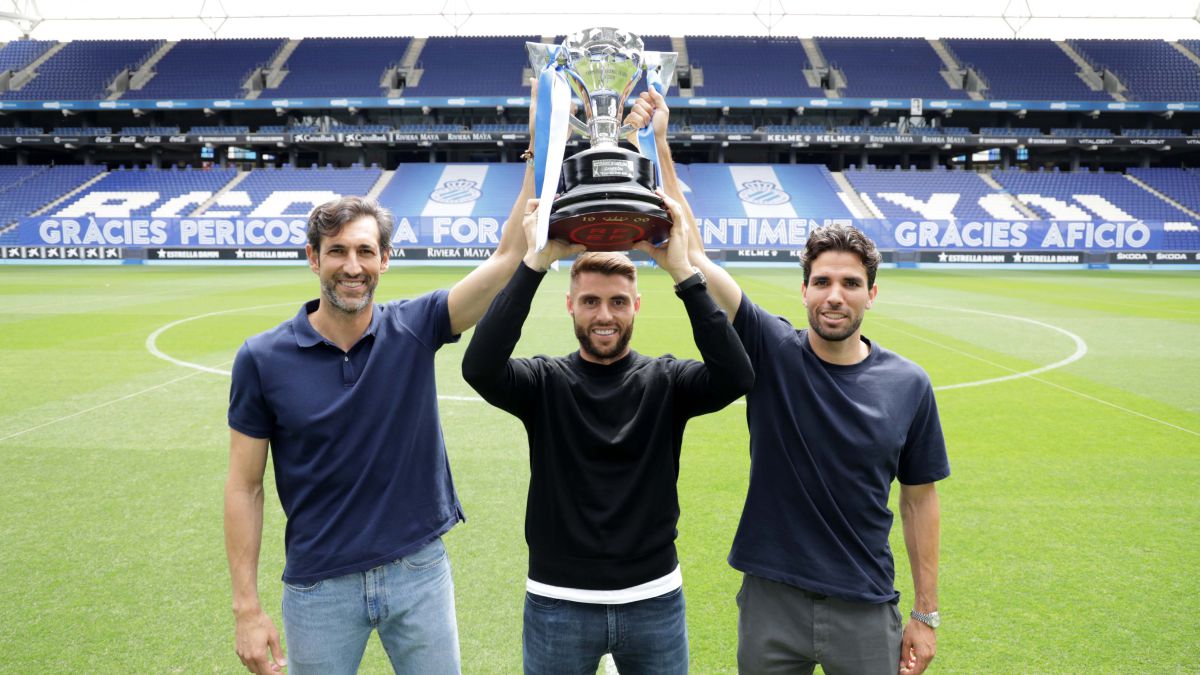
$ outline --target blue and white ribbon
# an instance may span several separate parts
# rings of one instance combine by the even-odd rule
[[[558,187],[570,128],[568,119],[570,114],[571,100],[570,86],[557,59],[557,49],[551,49],[549,60],[539,76],[538,96],[539,103],[535,118],[535,183],[539,200],[538,223],[536,238],[536,250],[543,250],[548,240],[549,219],[552,203]]]
[[[659,187],[661,183],[656,143],[656,135],[653,128],[652,119],[646,126],[638,130],[638,146],[642,155],[651,161],[654,168],[654,186]],[[653,89],[661,95],[665,95],[658,68],[648,68],[646,75],[647,89]]]

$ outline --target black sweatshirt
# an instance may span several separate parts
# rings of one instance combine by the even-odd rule
[[[726,317],[701,285],[678,294],[685,304],[704,363],[666,355],[655,359],[633,352],[613,364],[603,365],[583,360],[578,352],[562,357],[510,358],[543,275],[522,264],[479,322],[462,362],[463,377],[486,401],[522,419],[528,434],[531,473],[526,512],[526,538],[530,552],[528,578],[550,585],[591,590],[614,590],[632,587],[668,575],[678,564],[674,543],[679,512],[676,485],[684,426],[689,418],[723,408],[753,387],[754,373],[746,352]]]

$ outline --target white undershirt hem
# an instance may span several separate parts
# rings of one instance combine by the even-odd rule
[[[681,568],[678,564],[671,573],[659,578],[630,588],[613,590],[596,590],[561,587],[546,584],[529,579],[525,582],[527,592],[546,597],[574,602],[596,604],[626,604],[656,597],[681,588],[682,584]]]

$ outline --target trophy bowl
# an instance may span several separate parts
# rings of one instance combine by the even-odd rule
[[[617,146],[621,137],[634,129],[622,123],[625,102],[646,70],[652,67],[667,89],[676,61],[675,53],[647,52],[639,36],[616,28],[589,28],[568,36],[561,46],[527,43],[531,63],[537,72],[552,62],[561,68],[574,94],[580,98],[586,122],[571,117],[572,128],[589,140],[591,147],[564,160],[558,188],[549,217],[549,237],[580,244],[593,251],[625,251],[642,239],[658,245],[667,238],[672,221],[661,199],[653,192],[656,185],[655,167],[648,158]]]

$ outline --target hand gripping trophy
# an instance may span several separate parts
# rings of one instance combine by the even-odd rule
[[[657,164],[653,132],[648,126],[638,132],[642,155],[618,147],[619,139],[634,129],[621,123],[624,106],[638,81],[645,75],[648,85],[665,94],[675,71],[677,53],[646,51],[639,36],[614,28],[588,28],[570,36],[560,45],[526,43],[530,61],[539,78],[539,105],[536,114],[536,187],[544,205],[556,193],[551,209],[540,209],[539,244],[549,237],[580,244],[593,251],[630,250],[634,242],[645,239],[657,245],[666,239],[671,225],[670,215],[653,191],[657,184]],[[562,161],[570,131],[575,131],[590,141],[590,148]],[[580,98],[586,122],[582,122],[570,114],[570,91]]]

